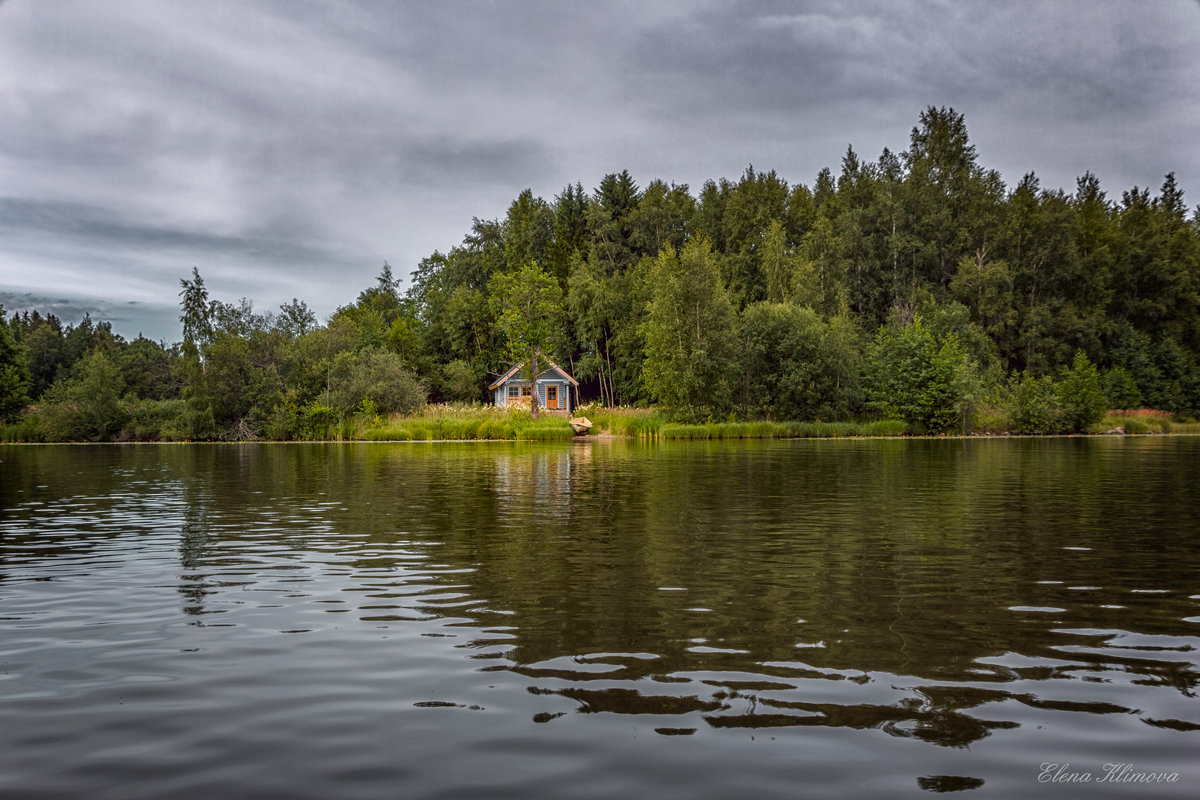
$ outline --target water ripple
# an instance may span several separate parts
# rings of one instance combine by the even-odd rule
[[[6,721],[0,734],[0,795],[120,798],[242,796],[336,797],[586,796],[871,796],[978,789],[1057,799],[1036,782],[1044,760],[1126,763],[1151,771],[1190,765],[1200,718],[1200,597],[1191,585],[1200,563],[1200,513],[1188,487],[1200,480],[1196,444],[1163,438],[1156,441],[695,443],[682,445],[308,446],[28,448],[5,453],[0,512],[0,684]],[[1142,515],[1116,497],[1150,496],[1173,511]],[[1159,797],[1183,797],[1188,787],[1160,786]]]

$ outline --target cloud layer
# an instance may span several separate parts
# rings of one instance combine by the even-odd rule
[[[385,258],[404,275],[425,255],[457,245],[474,216],[497,217],[524,187],[548,198],[576,180],[593,187],[605,173],[628,169],[643,183],[657,177],[697,187],[705,178],[735,177],[750,163],[807,184],[823,166],[835,167],[848,144],[870,159],[885,146],[901,151],[922,108],[949,104],[964,114],[983,163],[1013,182],[1032,169],[1049,185],[1071,189],[1078,174],[1092,169],[1113,196],[1134,184],[1155,186],[1173,169],[1186,192],[1200,186],[1200,84],[1193,75],[1200,44],[1200,3],[1128,3],[792,2],[608,4],[517,3],[89,2],[10,0],[0,6],[0,300],[11,310],[40,302],[110,314],[119,332],[175,340],[177,281],[198,266],[215,297],[251,297],[263,308],[300,296],[325,315],[369,284]]]

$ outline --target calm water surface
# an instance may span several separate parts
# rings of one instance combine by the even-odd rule
[[[683,443],[61,446],[0,448],[0,798],[707,798],[892,797],[958,790],[993,797],[1195,797],[1200,791],[1200,499],[1200,437],[1094,439]],[[1177,773],[1172,782],[1130,782],[1133,773]],[[1106,778],[1105,764],[1129,764]]]

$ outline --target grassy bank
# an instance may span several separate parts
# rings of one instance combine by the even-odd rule
[[[545,413],[535,422],[527,409],[511,410],[477,405],[430,405],[414,415],[349,414],[331,418],[297,438],[310,441],[396,441],[491,440],[564,441],[575,437],[566,417]],[[919,434],[901,420],[880,420],[829,422],[778,421],[734,421],[685,424],[673,422],[659,411],[646,408],[604,408],[586,405],[576,413],[593,421],[592,434],[634,439],[675,440],[895,437]],[[1100,435],[1120,428],[1127,434],[1200,433],[1200,423],[1193,420],[1178,420],[1161,411],[1136,409],[1111,411],[1087,432]],[[164,401],[131,410],[126,419],[126,428],[110,439],[116,441],[178,441],[184,438],[172,432],[170,422],[182,401]],[[53,441],[34,417],[0,427],[0,442]],[[1013,432],[1004,411],[992,409],[976,414],[967,435],[1004,435]]]
[[[1103,433],[1120,428],[1127,434],[1140,434],[1153,433],[1162,434],[1174,432],[1200,432],[1200,426],[1193,422],[1175,422],[1170,413],[1151,409],[1110,410],[1100,422],[1090,426],[1089,433]]]
[[[654,409],[584,407],[578,411],[594,423],[592,433],[634,438],[663,439],[739,439],[762,438],[828,438],[862,436],[901,436],[909,433],[908,425],[897,420],[883,420],[859,422],[746,421],[740,422],[710,422],[702,424],[675,424]]]
[[[573,438],[574,432],[565,417],[543,413],[537,421],[532,420],[528,410],[509,410],[486,406],[453,406],[439,405],[426,407],[422,413],[416,415],[354,420],[342,438],[370,441],[473,440],[564,440]]]
[[[856,437],[900,436],[908,434],[908,424],[897,420],[879,420],[863,422],[801,422],[789,421],[781,422],[767,421],[715,423],[696,425],[669,424],[662,427],[661,437],[665,439],[737,439],[760,438],[833,438]]]

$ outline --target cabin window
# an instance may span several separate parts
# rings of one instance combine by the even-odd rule
[[[519,395],[519,387],[515,385],[509,385],[507,388],[507,396],[510,398],[517,398]]]
[[[521,396],[527,398],[532,396],[532,387],[528,386],[521,386]]]

